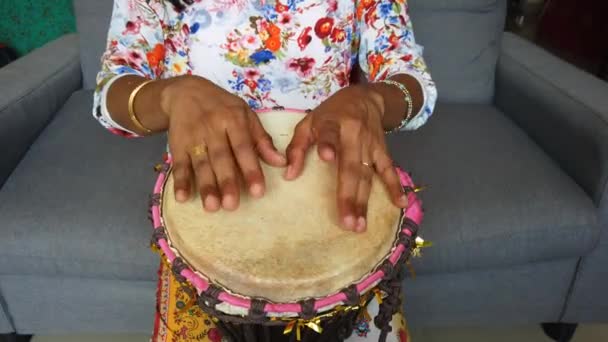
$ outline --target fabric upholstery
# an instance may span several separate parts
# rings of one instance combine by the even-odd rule
[[[0,69],[0,126],[0,146],[2,146],[2,158],[0,162],[0,186],[2,185],[37,136],[65,101],[81,85],[81,74],[78,67],[79,61],[79,54],[76,34],[70,34],[56,40],[36,50],[22,58]]]
[[[435,247],[425,250],[423,259],[414,261],[418,274],[437,273],[491,268],[582,256],[591,250],[597,241],[599,230],[596,211],[592,200],[542,150],[505,116],[492,106],[474,105],[440,104],[428,124],[414,133],[393,136],[388,143],[395,160],[406,169],[411,171],[415,182],[429,187],[421,194],[426,212],[421,232],[423,237],[433,242]]]
[[[3,298],[0,295],[0,334],[3,334],[12,333],[14,330],[8,316],[9,315],[8,308]]]
[[[438,88],[439,100],[445,102],[488,103],[492,101],[494,90],[494,77],[506,12],[506,0],[409,0],[412,21],[417,42],[424,46],[424,55]]]
[[[568,300],[568,302],[564,316],[562,320],[568,322],[579,322],[583,323],[592,322],[596,323],[600,322],[604,323],[608,321],[608,293],[607,289],[608,281],[608,226],[604,226],[600,242],[596,248],[587,256],[582,259],[579,266],[577,275],[573,284],[572,293]]]
[[[507,33],[504,39],[498,70],[496,104],[531,136],[556,162],[592,196],[598,206],[608,194],[608,95],[608,84],[551,55],[543,50],[522,39]],[[608,215],[608,207],[603,206],[604,215]]]
[[[540,263],[531,263],[510,268],[496,268],[489,270],[417,276],[413,279],[409,278],[404,280],[404,303],[405,315],[409,323],[414,329],[422,327],[455,326],[508,326],[527,325],[543,322],[557,322],[561,313],[571,280],[575,272],[576,258]]]
[[[130,140],[113,135],[101,127],[90,114],[92,91],[79,91],[74,94],[52,122],[32,146],[29,152],[0,191],[0,216],[3,220],[2,237],[0,241],[0,274],[24,275],[89,277],[111,279],[154,280],[159,258],[150,249],[151,225],[147,219],[147,204],[155,179],[154,164],[160,160],[165,149],[163,136],[137,140]]]
[[[592,252],[581,260],[563,320],[573,322],[595,322],[608,320],[608,296],[604,288],[608,281],[608,273],[606,266],[608,262],[608,95],[608,84],[551,55],[545,51],[514,35],[506,32],[503,42],[501,55],[498,66],[496,103],[503,110],[535,140],[593,199],[598,208],[602,233],[599,243]]]
[[[574,271],[576,258],[559,261],[483,271],[475,271],[451,274],[419,275],[415,279],[407,278],[404,283],[406,316],[412,327],[463,325],[513,325],[544,321],[555,321],[562,307],[568,285]],[[33,276],[0,276],[0,288],[10,297],[9,306],[19,333],[60,334],[84,332],[91,333],[142,333],[147,334],[151,333],[154,304],[154,283],[145,281],[102,280],[64,277],[58,278]]]
[[[61,277],[34,276],[0,276],[0,288],[7,293],[7,300],[18,334],[58,334],[91,333],[105,334],[118,333],[152,334],[155,305],[155,281],[133,281],[107,280]]]
[[[81,64],[83,76],[83,84],[85,89],[94,89],[96,84],[95,79],[96,75],[100,68],[100,59],[106,44],[107,35],[113,6],[113,0],[73,0],[73,4],[76,17],[76,23],[80,38],[81,54]]]

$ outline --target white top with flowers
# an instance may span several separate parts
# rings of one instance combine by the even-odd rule
[[[396,74],[409,74],[417,78],[424,91],[424,105],[420,113],[406,125],[405,129],[415,129],[424,124],[432,113],[437,96],[437,92],[422,56],[422,49],[415,41],[406,0],[194,0],[179,10],[168,0],[115,0],[106,50],[102,58],[102,68],[98,75],[98,84],[94,99],[94,116],[107,128],[115,133],[127,136],[136,136],[133,132],[121,127],[112,120],[105,105],[105,97],[112,82],[123,75],[136,74],[152,79],[189,74],[199,75],[243,98],[254,109],[269,108],[277,106],[301,109],[313,109],[336,91],[348,85],[351,72],[357,61],[369,81],[378,81]]]

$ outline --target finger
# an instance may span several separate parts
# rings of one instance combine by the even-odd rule
[[[228,138],[230,142],[233,154],[245,180],[245,184],[252,196],[259,198],[264,195],[264,178],[257,153],[254,148],[252,140],[246,122],[240,122],[232,129],[228,130]]]
[[[208,159],[206,155],[196,157],[191,156],[192,166],[196,179],[202,203],[205,210],[212,212],[219,210],[221,206],[220,200],[221,198],[217,185],[216,179]]]
[[[180,154],[173,155],[173,162],[172,173],[174,180],[174,189],[175,197],[176,201],[181,202],[185,202],[190,198],[191,186],[191,177],[192,179],[191,166],[187,154],[178,153]]]
[[[399,177],[391,159],[387,154],[386,149],[380,148],[376,148],[373,154],[375,168],[377,173],[386,187],[390,197],[395,206],[402,208],[407,207],[408,202],[399,179]]]
[[[288,165],[285,175],[286,180],[292,180],[298,177],[303,170],[306,153],[310,147],[313,141],[311,131],[311,114],[308,114],[303,120],[299,122],[295,129],[292,139],[286,150]]]
[[[250,110],[249,111],[249,118],[251,135],[255,148],[262,160],[272,166],[279,167],[284,167],[287,163],[287,158],[278,151],[274,145],[271,136],[266,131],[262,125],[256,113]]]
[[[371,155],[369,151],[370,150],[368,142],[362,145],[362,152],[361,175],[362,176],[359,181],[356,200],[356,208],[357,222],[355,231],[362,232],[366,230],[367,226],[367,213],[369,197],[370,195],[372,178],[374,173]],[[364,160],[368,165],[363,164]]]
[[[319,125],[318,129],[315,133],[315,139],[318,145],[318,153],[320,158],[325,161],[331,161],[335,160],[337,148],[338,148],[340,139],[340,128],[338,124],[334,121],[326,120]]]
[[[356,197],[358,189],[359,180],[361,177],[361,148],[357,141],[357,137],[350,133],[350,136],[343,138],[338,152],[338,187],[337,191],[338,211],[342,220],[343,227],[348,230],[354,230],[356,227]]]
[[[175,200],[179,202],[184,202],[189,199],[191,190],[191,180],[192,176],[191,169],[191,165],[187,150],[186,140],[180,139],[183,135],[175,133],[180,129],[174,129],[169,131],[169,148],[172,158],[172,174],[174,181],[174,190]]]
[[[222,196],[221,200],[222,208],[229,210],[234,210],[238,207],[239,201],[239,189],[238,185],[236,164],[229,143],[228,138],[225,131],[221,130],[212,135],[208,140],[208,151],[209,159],[219,187]]]

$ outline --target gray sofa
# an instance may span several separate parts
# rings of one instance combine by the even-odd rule
[[[410,0],[417,39],[423,46],[440,94],[435,114],[426,126],[415,132],[390,137],[389,142],[395,159],[413,174],[416,181],[429,187],[423,194],[427,213],[421,234],[435,245],[414,261],[418,277],[404,281],[406,315],[415,326],[510,324],[569,321],[574,322],[608,321],[608,271],[608,189],[608,85],[503,30],[506,0]],[[164,144],[163,137],[128,141],[105,132],[91,116],[91,97],[111,8],[111,0],[80,0],[75,2],[79,34],[63,37],[0,70],[0,185],[0,333],[150,332],[154,310],[155,278],[159,258],[148,249],[151,228],[146,216],[147,200],[155,175],[151,167],[160,159]]]

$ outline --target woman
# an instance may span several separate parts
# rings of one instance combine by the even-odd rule
[[[264,195],[264,179],[260,166],[260,160],[277,167],[285,167],[285,178],[292,181],[303,172],[304,157],[311,145],[315,145],[322,160],[338,164],[338,183],[337,200],[342,226],[349,231],[360,232],[366,229],[366,209],[373,172],[377,173],[386,185],[396,206],[403,207],[407,204],[384,141],[385,132],[416,129],[425,123],[432,112],[436,98],[436,90],[421,54],[422,49],[415,42],[405,0],[115,0],[107,47],[102,59],[94,105],[94,116],[112,132],[129,137],[143,136],[168,131],[169,150],[174,162],[175,192],[177,201],[186,201],[191,195],[191,189],[199,190],[204,210],[235,210],[239,203],[239,177],[243,178],[250,195],[259,197]],[[313,110],[297,127],[285,155],[279,154],[253,111],[276,106]],[[351,72],[359,67],[368,80],[365,84],[350,84]]]

